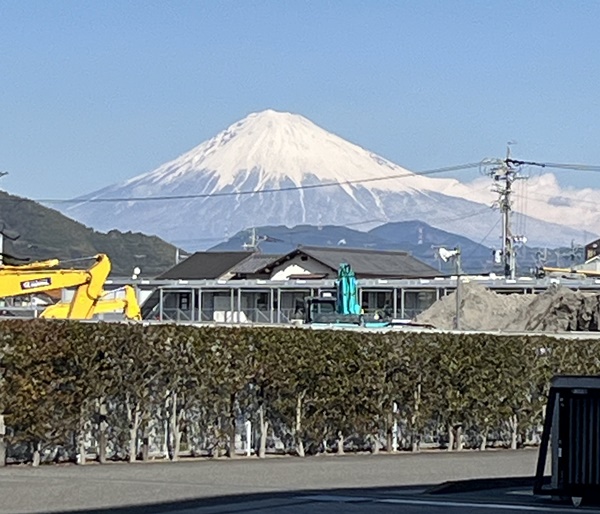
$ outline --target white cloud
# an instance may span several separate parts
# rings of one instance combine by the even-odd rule
[[[542,175],[532,177],[526,180],[516,182],[514,186],[513,207],[515,211],[542,220],[598,234],[600,227],[600,205],[597,200],[600,196],[600,190],[591,188],[579,189],[561,187],[553,173],[547,173]],[[490,205],[497,199],[497,195],[492,190],[490,179],[484,177],[464,185],[469,191],[465,193],[469,199]]]

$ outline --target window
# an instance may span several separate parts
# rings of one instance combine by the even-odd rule
[[[189,310],[190,306],[190,293],[180,293],[179,296],[179,304],[178,308],[181,310]]]

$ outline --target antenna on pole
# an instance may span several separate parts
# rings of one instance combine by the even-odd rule
[[[243,243],[242,247],[247,250],[254,252],[259,252],[260,250],[259,244],[268,239],[264,236],[259,236],[255,227],[252,227],[250,234],[249,241]]]

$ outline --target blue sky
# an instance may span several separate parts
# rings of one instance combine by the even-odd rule
[[[10,171],[0,184],[7,191],[34,198],[69,198],[145,172],[186,151],[251,112],[269,108],[300,113],[329,130],[415,171],[475,161],[485,157],[503,156],[507,140],[516,140],[515,156],[526,159],[600,165],[600,54],[600,2],[528,1],[230,1],[107,1],[101,2],[0,0],[0,170]],[[600,173],[557,172],[563,185],[600,187]],[[476,171],[457,176],[465,180],[475,178]]]

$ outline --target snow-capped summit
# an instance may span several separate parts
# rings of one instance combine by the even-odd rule
[[[250,115],[172,161],[166,163],[154,171],[129,179],[123,185],[142,195],[148,194],[148,187],[154,190],[160,185],[162,194],[181,191],[182,183],[186,184],[185,190],[189,193],[208,193],[232,186],[235,191],[260,190],[268,184],[287,180],[296,185],[304,184],[308,180],[340,183],[345,191],[352,195],[352,188],[344,183],[375,179],[373,183],[364,182],[364,188],[394,191],[410,191],[435,190],[459,185],[456,180],[421,177],[323,129],[301,115],[275,111],[270,109]],[[380,180],[385,176],[407,175],[401,179]],[[211,177],[208,190],[201,177]]]
[[[82,197],[81,202],[63,210],[66,214],[98,229],[137,230],[158,235],[189,249],[207,247],[232,234],[250,226],[313,224],[351,225],[367,228],[389,221],[419,219],[437,227],[460,233],[478,240],[497,222],[498,216],[474,194],[472,189],[454,179],[428,177],[415,174],[320,127],[301,115],[270,110],[251,114],[177,158],[152,171]],[[530,242],[548,241],[547,233],[560,242],[573,240],[575,233],[573,229],[532,219],[528,225]],[[105,203],[88,201],[101,198],[124,199],[107,209]],[[178,196],[183,198],[143,201],[138,198]]]

